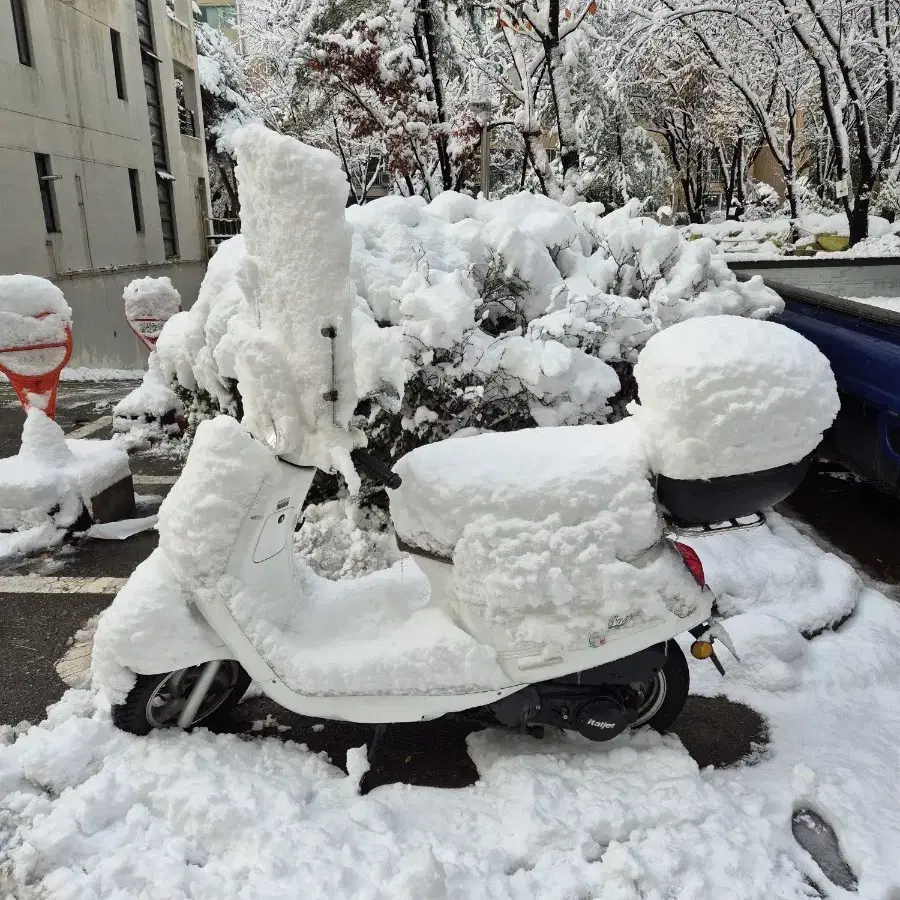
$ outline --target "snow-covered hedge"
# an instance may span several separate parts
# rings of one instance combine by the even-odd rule
[[[711,240],[686,241],[678,230],[642,216],[636,202],[605,216],[600,205],[584,204],[568,207],[540,195],[524,193],[489,202],[446,191],[428,205],[422,198],[388,197],[345,212],[352,235],[350,273],[356,296],[352,320],[355,382],[361,401],[358,414],[371,446],[393,459],[417,446],[469,429],[506,431],[528,426],[601,422],[620,417],[629,392],[621,389],[642,346],[657,331],[686,318],[724,313],[762,318],[782,308],[781,299],[758,279],[739,283]],[[241,416],[233,336],[226,340],[232,318],[248,306],[243,287],[244,238],[238,236],[222,244],[211,262],[194,307],[170,318],[156,344],[162,374],[191,396],[194,415],[219,410]]]

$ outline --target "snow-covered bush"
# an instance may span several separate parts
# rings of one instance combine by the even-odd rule
[[[148,361],[148,367],[141,384],[122,399],[113,409],[113,428],[115,432],[129,435],[128,444],[132,446],[143,445],[179,434],[184,411],[182,403],[162,373],[157,355],[153,350]]]
[[[900,175],[886,179],[879,189],[872,207],[876,213],[892,222],[900,220]]]
[[[764,317],[781,307],[781,300],[758,279],[738,283],[711,240],[685,240],[677,230],[640,215],[637,201],[607,216],[590,203],[569,207],[543,196],[524,193],[489,202],[446,191],[429,204],[420,198],[389,197],[346,210],[351,236],[350,275],[355,295],[352,325],[358,425],[367,433],[370,447],[393,460],[415,447],[465,431],[508,431],[535,425],[570,425],[619,418],[631,391],[621,389],[643,344],[660,329],[689,317],[724,313]],[[233,340],[224,340],[233,317],[246,307],[242,237],[223,243],[211,263],[195,306],[167,322],[156,348],[163,374],[196,399],[187,408],[195,417],[207,407],[240,416]]]

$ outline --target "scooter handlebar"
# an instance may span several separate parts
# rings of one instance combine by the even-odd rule
[[[359,448],[352,451],[350,455],[355,466],[368,474],[375,480],[391,489],[398,489],[402,483],[400,476],[395,473],[383,462],[375,457],[365,449]]]

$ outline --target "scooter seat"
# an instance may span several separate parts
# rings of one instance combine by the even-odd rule
[[[493,433],[443,441],[413,450],[397,463],[394,470],[404,479],[401,488],[391,492],[391,512],[398,539],[413,550],[451,559],[466,526],[488,515],[498,520],[525,519],[534,522],[558,515],[560,526],[579,524],[607,507],[623,506],[623,492],[648,496],[649,469],[640,435],[632,419],[614,424],[535,428],[506,433]],[[646,537],[638,534],[636,547],[630,548],[628,534],[622,535],[624,553],[646,546]]]

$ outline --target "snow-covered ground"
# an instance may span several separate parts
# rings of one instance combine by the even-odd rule
[[[695,694],[722,693],[759,711],[767,720],[772,744],[756,762],[729,769],[700,771],[676,738],[643,731],[603,745],[560,734],[541,741],[495,732],[473,734],[468,743],[481,780],[468,789],[448,791],[391,784],[359,797],[357,784],[366,766],[362,749],[348,754],[349,776],[296,743],[213,734],[160,732],[143,739],[117,732],[88,690],[70,690],[43,722],[17,734],[7,728],[0,751],[0,875],[0,886],[17,898],[149,898],[268,898],[303,893],[304,898],[553,898],[798,898],[814,896],[807,877],[829,897],[842,897],[791,836],[791,816],[798,807],[812,808],[834,827],[864,899],[895,900],[900,894],[895,848],[900,844],[900,784],[893,776],[898,764],[900,607],[774,514],[766,527],[731,535],[717,554],[705,553],[710,580],[721,593],[742,663],[725,658],[729,676],[721,680],[709,663],[690,662]],[[806,641],[797,632],[822,623],[818,598],[827,587],[834,614],[856,610],[840,629]],[[317,529],[345,512],[331,506],[317,519]],[[345,522],[348,543],[366,541]]]
[[[767,218],[743,222],[723,221],[686,226],[683,230],[691,241],[702,237],[711,238],[730,260],[773,258],[794,255],[813,255],[817,258],[867,257],[900,256],[900,226],[878,216],[869,216],[869,237],[852,248],[848,248],[849,228],[846,216],[842,213],[827,216],[816,213],[806,213],[793,220],[781,217]]]
[[[845,298],[855,302],[897,312],[900,312],[900,297],[894,296],[873,296],[869,297],[849,297]]]

